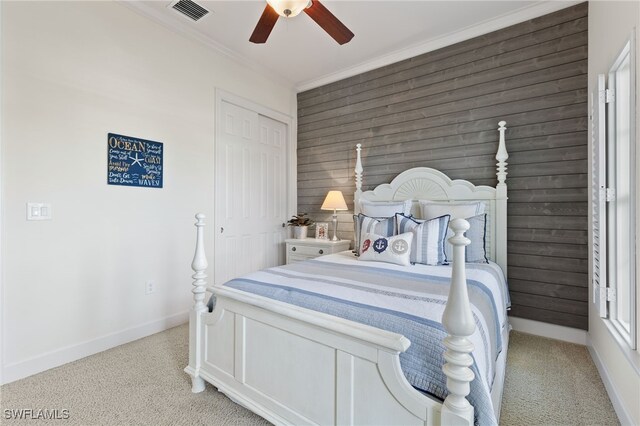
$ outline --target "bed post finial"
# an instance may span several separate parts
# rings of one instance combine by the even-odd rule
[[[205,383],[199,372],[201,361],[202,337],[201,339],[202,323],[201,314],[206,312],[206,306],[204,302],[206,287],[206,269],[208,265],[206,258],[204,247],[204,238],[205,214],[199,213],[195,215],[196,221],[195,225],[197,229],[196,248],[194,257],[191,266],[195,273],[192,277],[194,279],[192,292],[194,296],[194,305],[190,312],[189,319],[189,364],[184,370],[192,377],[192,392],[197,393],[202,392],[205,388]]]
[[[205,224],[204,219],[207,217],[201,213],[196,214],[196,221],[195,225],[197,229],[196,249],[191,267],[195,273],[192,277],[194,279],[192,292],[194,295],[194,310],[199,311],[204,310],[205,308],[204,300],[206,288],[206,269],[208,265],[205,253],[204,244],[204,228]]]
[[[507,242],[507,187],[506,183],[507,171],[507,163],[506,161],[509,157],[506,147],[505,139],[506,121],[500,121],[498,130],[500,135],[499,138],[499,147],[496,155],[497,165],[497,175],[498,183],[496,187],[496,203],[495,222],[496,226],[495,237],[495,243],[496,250],[495,261],[501,267],[506,278],[507,272],[507,254],[506,250]]]
[[[359,199],[362,192],[362,177],[363,169],[361,155],[361,147],[362,145],[358,143],[356,146],[356,156],[355,177],[356,189],[354,195],[354,214],[359,214]]]
[[[445,399],[441,414],[441,425],[459,425],[472,426],[474,422],[474,409],[466,398],[470,391],[470,383],[475,377],[473,371],[469,368],[473,363],[473,359],[470,354],[473,349],[473,345],[468,338],[475,331],[475,324],[470,305],[468,294],[465,267],[465,247],[471,242],[463,234],[471,227],[465,219],[453,219],[449,225],[455,235],[448,240],[453,246],[453,259],[451,285],[448,298],[442,319],[442,323],[448,335],[443,341],[446,348],[444,355],[446,362],[443,367],[443,371],[447,377],[447,385],[448,395]]]
[[[506,121],[500,121],[498,130],[500,134],[498,151],[496,155],[497,165],[498,190],[504,187],[504,192],[506,197],[506,183],[505,183],[507,175],[507,163],[506,161],[509,157],[506,147],[505,141]]]

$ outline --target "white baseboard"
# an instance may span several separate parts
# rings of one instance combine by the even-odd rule
[[[569,327],[545,323],[533,320],[515,317],[509,317],[509,321],[513,328],[513,330],[539,336],[568,342],[587,346],[587,332],[584,330],[576,329]]]
[[[602,361],[597,351],[593,346],[589,340],[587,347],[602,380],[610,400],[611,400],[612,404],[622,426],[630,425],[628,426],[634,425],[632,418],[628,411],[626,410],[610,376],[605,364]]]
[[[65,347],[25,360],[2,366],[1,384],[9,383],[62,365],[147,336],[157,333],[182,324],[188,321],[188,311],[180,313],[115,332],[87,341]]]

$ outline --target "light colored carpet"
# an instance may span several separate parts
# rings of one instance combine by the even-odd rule
[[[1,387],[1,422],[3,426],[17,424],[98,425],[270,425],[266,421],[234,403],[209,384],[204,392],[197,394],[191,393],[191,380],[183,370],[188,362],[188,325],[183,325],[115,348]],[[35,421],[5,421],[6,408],[69,409],[69,420]]]
[[[208,385],[205,392],[193,395],[190,390],[190,380],[183,370],[187,363],[188,343],[188,328],[184,325],[157,334],[1,387],[0,392],[1,424],[112,425],[265,425],[266,421],[237,405]],[[501,425],[614,425],[618,422],[593,363],[584,347],[513,332],[511,337]],[[69,419],[44,421],[5,419],[5,409],[69,409]]]
[[[511,331],[507,361],[507,370],[501,417],[501,425],[618,425],[619,422],[599,375],[586,347]]]

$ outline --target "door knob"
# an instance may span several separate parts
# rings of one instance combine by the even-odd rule
[[[220,229],[220,233],[223,233],[224,232],[224,228],[222,226]]]

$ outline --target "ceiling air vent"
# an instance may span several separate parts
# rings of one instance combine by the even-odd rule
[[[209,11],[193,1],[189,0],[179,0],[172,5],[172,8],[176,10],[194,21],[197,21],[209,13]]]

